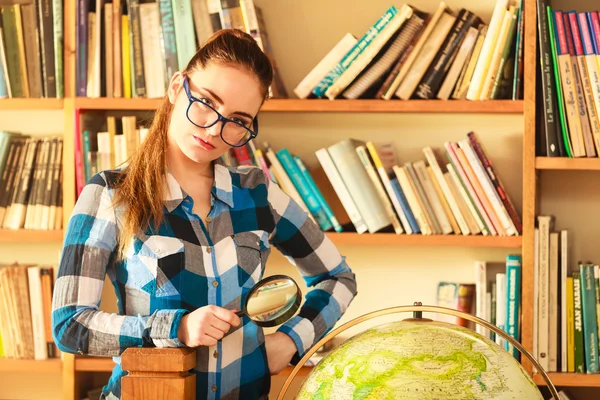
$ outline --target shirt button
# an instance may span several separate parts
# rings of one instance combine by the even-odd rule
[[[208,223],[212,222],[212,218],[211,217],[207,217],[206,220],[207,224]]]
[[[208,247],[206,250],[208,254],[209,252],[209,255],[212,251],[212,248]]]
[[[213,352],[213,357],[216,358],[220,357],[219,356],[219,355],[218,351],[215,350],[214,354]]]
[[[213,284],[214,287],[217,287],[219,285],[218,281],[214,281]]]
[[[216,392],[217,390],[217,386],[215,385],[214,384],[211,388],[213,392]]]

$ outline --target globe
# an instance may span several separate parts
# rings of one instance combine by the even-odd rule
[[[517,360],[493,341],[467,328],[446,323],[424,319],[410,319],[380,325],[358,334],[342,343],[317,363],[300,387],[296,399],[417,399],[421,400],[454,399],[544,399],[533,381]]]

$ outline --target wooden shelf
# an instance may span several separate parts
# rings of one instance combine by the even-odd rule
[[[313,99],[309,100],[297,99],[273,99],[265,102],[262,112],[354,112],[377,113],[505,113],[514,113],[519,114],[523,113],[523,101],[502,100],[488,101],[479,101],[457,100],[448,101],[434,100],[427,101],[421,100],[412,100],[408,101],[394,100],[387,101],[381,100],[341,100]],[[95,110],[155,110],[163,99],[136,99],[114,98],[75,98],[75,107],[80,109]]]
[[[63,99],[49,98],[44,98],[40,99],[36,98],[11,98],[7,99],[0,99],[0,110],[42,110],[46,109],[53,110],[58,110],[63,108]]]
[[[535,164],[536,169],[541,170],[600,170],[600,158],[577,158],[555,157],[536,157]]]
[[[82,372],[111,372],[115,365],[114,361],[109,357],[81,357],[77,356],[75,359],[75,371]]]
[[[551,380],[555,387],[600,387],[600,374],[589,374],[567,373],[549,373],[550,380]],[[545,382],[542,376],[536,373],[533,377],[535,383],[540,386],[545,386]]]
[[[506,237],[474,235],[473,236],[453,235],[399,235],[391,233],[377,233],[373,234],[365,233],[361,234],[351,233],[328,233],[329,238],[337,245],[366,246],[429,246],[433,247],[442,246],[467,247],[515,248],[520,248],[522,244],[522,236],[510,236]]]
[[[0,372],[3,373],[17,372],[22,373],[53,373],[60,372],[62,367],[61,360],[57,358],[46,360],[28,360],[12,359],[0,358]]]
[[[26,229],[16,230],[0,229],[0,242],[8,243],[31,242],[37,243],[42,242],[50,243],[55,242],[59,243],[63,241],[63,230],[24,230]]]

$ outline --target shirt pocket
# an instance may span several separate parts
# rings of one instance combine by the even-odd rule
[[[251,287],[262,278],[267,258],[270,252],[270,246],[267,240],[253,232],[242,232],[232,236],[235,247],[238,267],[238,282],[241,287]]]
[[[139,255],[143,257],[144,264],[148,267],[155,280],[155,293],[157,297],[179,297],[183,280],[181,273],[185,267],[185,261],[184,244],[180,239],[172,237],[155,235],[148,238],[144,243]]]

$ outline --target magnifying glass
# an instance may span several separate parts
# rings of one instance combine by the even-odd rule
[[[247,316],[260,327],[271,327],[279,325],[290,319],[296,312],[301,304],[302,294],[297,284],[291,277],[284,275],[274,275],[263,279],[256,284],[251,290],[248,295],[242,310],[236,312],[237,317]]]

